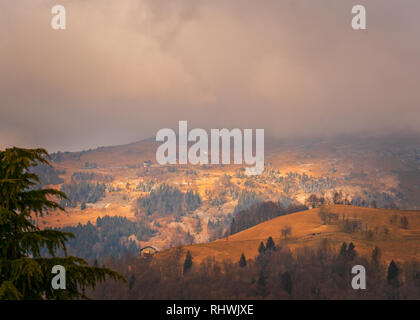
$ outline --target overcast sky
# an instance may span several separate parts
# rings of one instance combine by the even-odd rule
[[[339,134],[391,132],[397,130],[420,130],[420,1],[416,0],[327,0],[73,0],[59,1],[39,0],[2,0],[0,6],[0,148],[12,145],[47,148],[51,151],[77,150],[106,145],[123,144],[154,136],[159,128],[178,126],[178,120],[188,120],[189,127],[218,128],[264,128],[267,135],[286,137],[313,137]],[[51,7],[56,4],[64,4],[67,11],[67,30],[56,31],[51,28]],[[355,31],[351,29],[352,7],[356,4],[365,4],[367,11],[367,31]]]

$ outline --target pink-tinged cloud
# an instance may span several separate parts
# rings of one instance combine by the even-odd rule
[[[57,2],[46,0],[0,1],[0,145],[42,146],[54,150],[76,149],[129,142],[152,136],[162,127],[176,127],[179,120],[188,120],[189,125],[207,128],[265,128],[266,134],[287,137],[318,136],[364,132],[381,133],[396,130],[419,130],[420,126],[420,21],[418,17],[420,2],[416,0],[360,0],[367,10],[367,31],[354,31],[351,27],[351,2],[330,0],[270,0],[266,1],[190,0],[113,0],[65,1],[67,13],[67,31],[54,31],[50,26],[51,8]]]

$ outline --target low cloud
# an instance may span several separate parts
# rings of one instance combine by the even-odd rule
[[[367,7],[367,31],[351,30],[351,3],[345,1],[323,0],[256,1],[250,0],[232,1],[176,0],[66,1],[67,31],[51,30],[51,7],[57,3],[47,0],[22,0],[0,2],[0,148],[10,145],[47,147],[51,150],[75,150],[103,145],[126,143],[155,135],[157,130],[164,127],[176,127],[179,120],[188,120],[189,125],[206,128],[264,128],[267,135],[290,137],[320,136],[363,132],[380,133],[396,130],[418,130],[420,122],[420,97],[418,90],[420,63],[420,23],[418,19],[420,4],[417,0],[388,1],[372,0],[359,2]]]

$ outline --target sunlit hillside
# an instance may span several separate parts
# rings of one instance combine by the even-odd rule
[[[326,203],[346,203],[355,206],[400,209],[419,209],[420,205],[418,195],[420,191],[420,151],[418,147],[418,138],[412,136],[397,138],[338,139],[326,141],[301,141],[289,142],[267,138],[265,145],[265,170],[261,176],[247,176],[244,171],[246,166],[236,165],[158,165],[154,155],[159,144],[152,139],[121,146],[104,147],[80,152],[60,152],[52,154],[53,171],[44,169],[38,173],[45,179],[44,185],[66,191],[72,200],[66,204],[66,212],[55,211],[37,221],[41,228],[70,226],[95,222],[97,217],[112,216],[122,216],[134,221],[140,221],[156,231],[148,237],[138,238],[133,237],[140,247],[151,245],[162,250],[174,246],[195,243],[206,243],[225,236],[229,229],[232,218],[238,210],[251,204],[242,202],[244,193],[250,193],[260,201],[280,202],[286,207],[291,203],[304,204],[311,194],[326,198]],[[147,212],[139,203],[164,184],[168,185],[184,193],[191,191],[200,194],[200,205],[192,210],[175,213],[159,211]],[[338,191],[342,193],[342,200],[333,201],[333,194]],[[86,187],[101,190],[90,194],[86,191]],[[167,205],[174,205],[168,201]]]
[[[414,258],[420,259],[420,211],[403,211],[365,208],[339,205],[334,205],[322,209],[318,208],[275,218],[233,235],[210,243],[188,246],[184,248],[191,251],[194,260],[201,261],[209,257],[214,257],[218,260],[230,259],[238,262],[242,252],[246,257],[253,258],[258,254],[258,248],[261,241],[265,242],[270,235],[278,246],[289,246],[293,251],[304,246],[318,246],[323,239],[328,239],[337,250],[343,242],[354,243],[358,252],[369,255],[376,245],[381,248],[384,260],[404,260]],[[361,231],[345,232],[339,225],[333,224],[323,225],[319,214],[320,210],[339,215],[340,220],[343,216],[352,220],[359,220],[363,223]],[[286,226],[291,226],[291,235],[285,240],[281,232]],[[402,228],[399,223],[404,215],[409,220],[407,229]],[[365,230],[371,230],[373,234],[368,236]]]

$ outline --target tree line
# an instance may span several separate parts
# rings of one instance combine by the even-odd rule
[[[86,203],[95,203],[105,196],[106,189],[106,185],[103,183],[95,183],[83,181],[78,183],[77,182],[73,182],[69,184],[63,184],[60,189],[64,193],[66,194],[68,199],[63,199],[60,203],[62,207],[76,207],[80,203],[84,208]]]
[[[129,252],[134,254],[138,254],[140,248],[135,241],[130,239],[130,236],[135,235],[138,240],[143,241],[147,240],[155,234],[156,230],[152,229],[144,220],[136,221],[129,221],[126,217],[112,216],[106,216],[102,218],[98,217],[95,225],[89,222],[85,225],[79,224],[76,226],[71,226],[55,229],[64,232],[69,232],[75,235],[75,238],[68,241],[67,248],[68,253],[78,256],[90,261],[103,261],[108,256],[117,259]]]
[[[71,177],[71,181],[74,182],[87,181],[94,180],[104,182],[111,182],[113,181],[113,177],[112,175],[102,174],[94,172],[74,172]]]
[[[263,222],[274,218],[280,216],[309,209],[303,205],[295,203],[291,203],[288,207],[284,207],[281,202],[264,201],[266,202],[257,203],[253,205],[249,208],[238,212],[233,218],[229,230],[230,234],[234,234]]]
[[[163,256],[158,255],[151,259],[142,259],[128,254],[119,260],[109,261],[109,266],[121,272],[128,280],[128,285],[110,281],[97,287],[91,294],[95,299],[320,299],[420,299],[420,262],[415,260],[399,263],[395,261],[386,262],[381,259],[381,250],[376,247],[369,256],[360,255],[353,243],[344,243],[338,247],[326,239],[322,240],[317,247],[305,247],[297,249],[292,253],[288,247],[281,244],[275,244],[271,237],[264,243],[260,244],[260,250],[255,258],[248,258],[243,254],[235,261],[228,260],[218,261],[210,257],[200,263],[196,262],[193,255],[180,247],[169,252]],[[351,271],[354,265],[361,265],[366,268],[367,290],[353,290],[351,283],[353,275]]]
[[[156,212],[163,214],[174,214],[179,216],[183,215],[187,212],[191,212],[197,209],[202,203],[200,195],[196,192],[189,190],[185,193],[176,187],[166,184],[162,184],[151,190],[149,194],[137,199],[137,209],[136,207],[137,214],[144,211],[148,217],[149,216]]]

